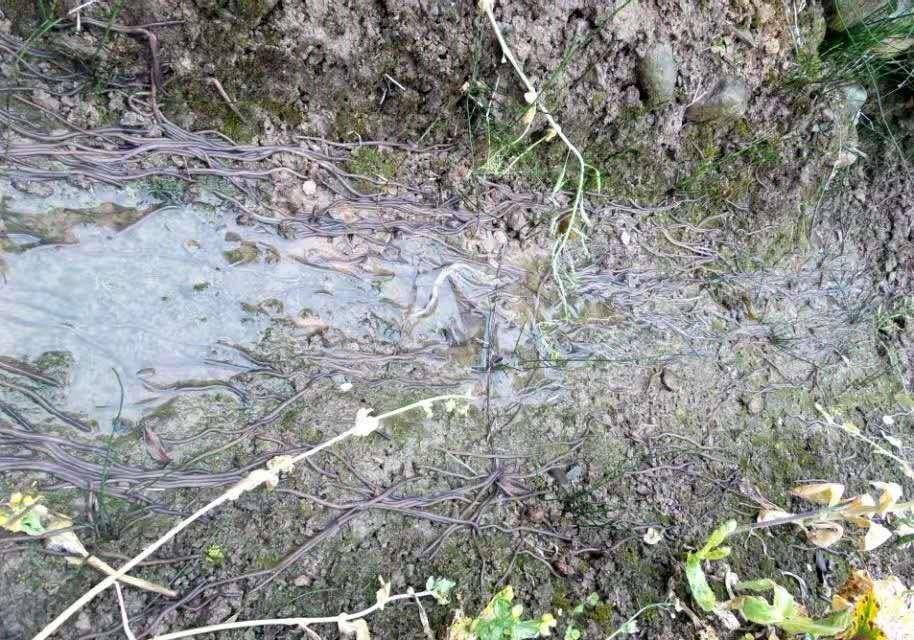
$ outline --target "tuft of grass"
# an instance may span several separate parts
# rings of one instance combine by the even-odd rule
[[[910,50],[914,43],[914,11],[891,12],[887,9],[872,14],[864,21],[841,33],[832,34],[821,46],[821,59],[828,64],[820,80],[841,82],[853,80],[866,84],[897,78],[910,80],[914,66]],[[889,91],[899,90],[900,85]]]
[[[706,198],[714,204],[722,204],[729,200],[739,199],[747,193],[754,182],[755,169],[776,166],[781,160],[781,155],[775,140],[768,136],[759,136],[737,150],[722,154],[716,143],[712,142],[696,150],[700,159],[697,166],[691,173],[680,180],[677,186],[686,196],[697,198]]]
[[[902,3],[891,2],[845,30],[833,23],[832,28],[816,51],[799,51],[794,69],[787,79],[787,84],[796,88],[817,87],[825,91],[834,90],[852,84],[859,84],[867,90],[869,97],[865,131],[874,143],[886,142],[896,150],[903,159],[906,155],[900,145],[892,113],[900,109],[914,87],[914,10],[898,6]]]
[[[904,296],[895,299],[886,305],[880,305],[874,316],[874,328],[878,350],[888,362],[890,371],[896,375],[900,381],[904,381],[906,377],[905,354],[899,348],[899,336],[904,333],[909,325],[914,319],[914,296]]]

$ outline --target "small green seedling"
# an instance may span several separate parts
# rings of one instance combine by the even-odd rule
[[[220,545],[215,543],[209,545],[205,551],[204,556],[207,563],[217,567],[222,565],[225,560],[225,555],[224,551]]]
[[[722,614],[729,610],[739,612],[746,621],[762,625],[777,627],[790,634],[804,634],[812,638],[837,635],[847,629],[851,622],[851,612],[846,610],[835,612],[824,618],[815,620],[804,615],[791,594],[783,587],[769,579],[740,582],[733,584],[734,591],[748,591],[754,593],[773,592],[772,601],[756,595],[743,595],[721,602],[709,586],[701,562],[720,560],[731,554],[731,548],[722,544],[737,530],[737,522],[731,519],[715,529],[703,547],[698,551],[688,553],[686,561],[686,576],[690,591],[697,604],[706,612]]]
[[[522,640],[550,635],[551,631],[557,624],[555,617],[550,613],[531,619],[523,619],[523,606],[513,603],[514,593],[512,586],[508,586],[495,595],[484,609],[476,618],[458,617],[451,627],[448,637],[452,640]]]

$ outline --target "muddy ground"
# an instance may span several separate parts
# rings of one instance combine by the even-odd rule
[[[794,511],[805,507],[788,492],[803,480],[842,481],[854,495],[878,480],[914,487],[896,463],[826,422],[816,405],[841,416],[902,459],[911,459],[914,369],[911,90],[894,76],[872,80],[835,72],[823,53],[842,36],[826,29],[830,8],[817,2],[496,2],[495,16],[547,106],[590,163],[585,201],[590,223],[572,236],[556,270],[552,255],[573,198],[574,163],[539,115],[524,141],[524,94],[476,2],[149,1],[99,4],[81,12],[79,32],[67,5],[4,0],[0,25],[4,159],[0,188],[0,493],[31,490],[73,521],[88,550],[114,564],[131,557],[175,522],[278,453],[301,451],[348,428],[363,407],[382,413],[430,396],[471,391],[474,401],[397,415],[367,438],[348,441],[288,476],[277,489],[246,495],[180,535],[137,573],[179,592],[176,598],[125,590],[131,627],[138,638],[219,622],[351,611],[373,603],[379,575],[400,592],[440,575],[456,581],[459,599],[449,606],[426,605],[433,634],[445,638],[455,605],[473,613],[509,583],[531,615],[550,611],[591,638],[604,638],[643,606],[677,598],[693,609],[683,576],[683,556],[725,519],[753,522],[764,499]],[[814,547],[793,527],[743,537],[710,575],[721,593],[727,566],[742,578],[777,578],[817,614],[853,568],[914,579],[911,553],[893,544],[863,555],[850,537],[827,550]],[[0,533],[0,639],[28,638],[100,578],[23,535]],[[639,617],[640,638],[761,635],[759,626],[729,632],[713,619],[656,609]],[[105,593],[61,629],[61,638],[122,637],[117,601]],[[375,638],[425,637],[416,609],[403,605],[369,618]],[[644,63],[663,42],[671,46],[674,79],[663,101],[645,78]],[[742,86],[729,114],[695,115],[725,77]],[[303,637],[305,632],[269,627],[219,637]],[[643,541],[650,528],[662,534],[656,545]],[[599,602],[572,613],[593,592]]]

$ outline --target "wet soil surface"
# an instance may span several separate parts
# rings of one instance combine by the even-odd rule
[[[186,530],[135,573],[177,591],[175,598],[126,590],[131,628],[138,638],[217,622],[352,611],[373,603],[381,575],[400,593],[437,575],[454,579],[460,600],[427,609],[434,635],[444,637],[455,606],[474,612],[510,583],[530,614],[549,611],[593,638],[605,637],[646,604],[689,600],[683,573],[683,556],[724,519],[752,522],[766,500],[797,512],[806,507],[788,492],[801,481],[843,481],[854,495],[878,480],[914,487],[895,462],[826,422],[816,405],[846,419],[903,459],[913,451],[914,306],[911,302],[911,188],[906,162],[868,139],[839,89],[798,95],[769,79],[793,65],[823,17],[817,2],[797,18],[766,12],[766,3],[710,3],[707,14],[636,1],[611,21],[595,3],[513,5],[500,14],[526,65],[544,77],[571,43],[582,42],[551,98],[567,112],[570,131],[585,136],[606,181],[588,185],[586,237],[573,237],[555,270],[555,232],[574,195],[552,187],[565,162],[560,146],[506,171],[522,105],[482,23],[469,5],[351,7],[341,2],[300,13],[298,3],[147,3],[120,18],[139,26],[166,16],[186,20],[159,40],[168,100],[149,95],[148,37],[123,36],[95,52],[120,65],[84,103],[80,40],[97,45],[91,24],[61,51],[30,50],[15,77],[11,58],[23,45],[15,25],[0,35],[6,90],[30,82],[28,98],[3,102],[5,173],[0,179],[0,495],[31,491],[71,519],[90,552],[116,565],[276,454],[300,452],[349,428],[365,407],[378,414],[439,394],[471,393],[473,401],[398,414],[370,435],[319,455],[272,490],[248,494]],[[829,550],[817,549],[795,528],[741,538],[709,578],[721,592],[727,568],[744,578],[781,580],[816,614],[853,568],[911,578],[910,554],[896,545],[861,554],[850,537]],[[100,577],[48,551],[39,539],[0,532],[0,639],[29,638]],[[700,126],[683,120],[686,104],[733,64],[742,69],[753,99],[742,120]],[[655,41],[672,39],[683,65],[674,102],[653,110],[639,94],[638,60]],[[61,629],[65,638],[122,637],[120,614],[114,594],[104,594]],[[639,619],[640,638],[689,638],[702,631],[688,612],[652,609]],[[376,637],[425,637],[416,609],[388,607],[368,621]],[[250,65],[223,82],[238,104],[193,99],[220,55]],[[211,42],[243,21],[248,44]],[[388,39],[407,43],[396,67],[382,60]],[[837,167],[842,152],[859,143],[871,158]],[[282,637],[291,631],[268,628],[219,637]],[[698,58],[723,33],[713,64]],[[420,143],[372,143],[374,136]]]

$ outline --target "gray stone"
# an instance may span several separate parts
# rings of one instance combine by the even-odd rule
[[[647,95],[648,102],[655,105],[662,104],[673,100],[675,93],[675,87],[677,75],[677,63],[674,57],[672,48],[669,43],[658,43],[648,50],[640,64],[640,78],[642,87]]]
[[[746,399],[745,403],[748,411],[751,415],[758,415],[764,410],[765,406],[764,398],[759,395],[752,395]]]
[[[858,84],[850,84],[842,87],[839,90],[842,102],[842,108],[847,118],[853,120],[864,105],[868,97],[868,93],[864,87]]]
[[[661,382],[664,388],[665,388],[669,391],[674,392],[680,388],[681,384],[680,378],[675,372],[670,369],[664,368],[661,373]]]
[[[568,483],[573,484],[577,484],[582,480],[584,472],[584,467],[579,464],[573,464],[566,472],[566,478]]]
[[[746,113],[748,103],[748,89],[744,81],[736,77],[728,76],[721,79],[710,92],[686,110],[686,118],[690,121],[698,123],[739,118]]]

